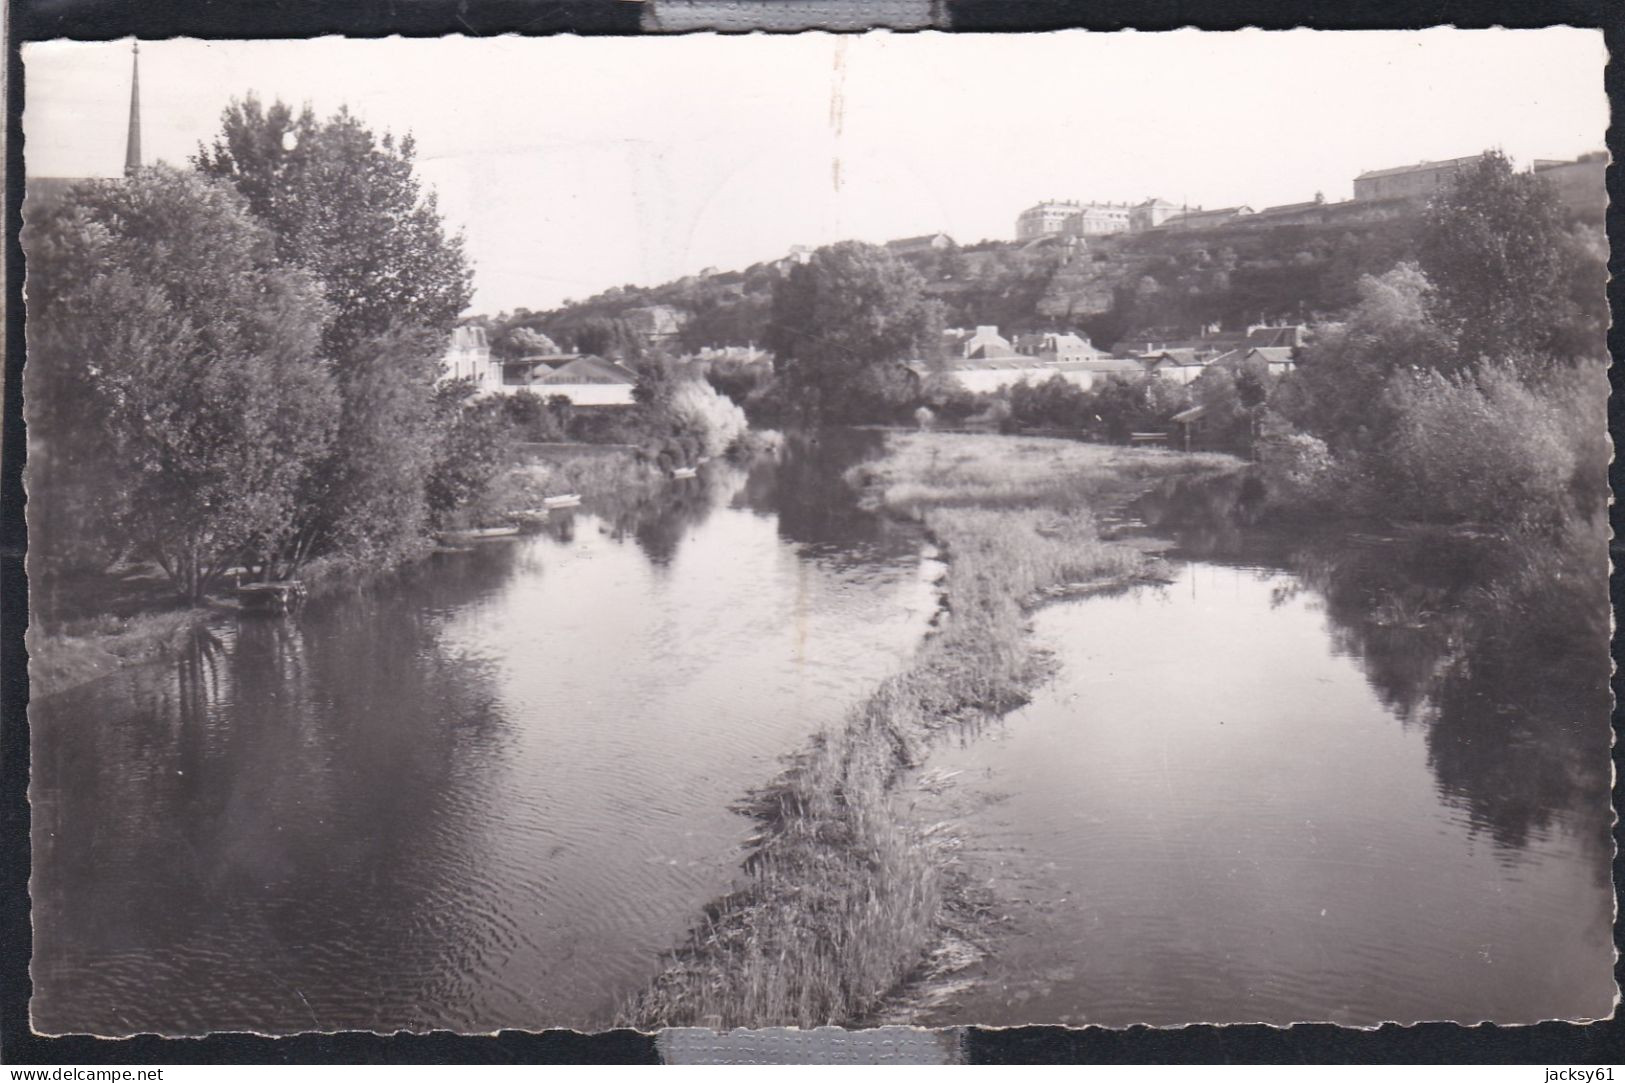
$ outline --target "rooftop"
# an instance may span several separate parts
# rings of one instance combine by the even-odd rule
[[[1400,166],[1364,172],[1358,175],[1355,179],[1360,180],[1402,175],[1407,173],[1451,167],[1458,167],[1477,160],[1482,155],[1471,155],[1463,157],[1443,160],[1419,162],[1413,165]]]

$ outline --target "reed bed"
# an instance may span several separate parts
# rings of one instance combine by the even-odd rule
[[[848,475],[876,507],[922,520],[949,559],[943,613],[908,670],[885,681],[838,726],[814,739],[781,776],[740,805],[763,825],[744,867],[745,885],[712,905],[656,979],[622,1008],[620,1023],[638,1027],[856,1024],[872,1017],[903,982],[951,967],[966,934],[958,885],[947,872],[955,839],[909,816],[899,784],[922,759],[934,733],[948,726],[977,724],[1023,703],[1048,666],[1027,635],[1029,608],[1055,586],[1116,584],[1146,573],[1148,557],[1132,546],[1101,539],[1095,514],[1165,476],[1235,469],[1235,459],[1092,446],[1045,439],[921,433],[891,435],[885,457]]]

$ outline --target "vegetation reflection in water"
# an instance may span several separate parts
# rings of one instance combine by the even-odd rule
[[[1265,489],[1251,476],[1170,482],[1138,502],[1116,529],[1171,539],[1172,585],[1066,604],[1038,615],[1039,636],[1060,659],[1059,677],[1005,722],[932,759],[930,777],[952,783],[922,804],[959,825],[969,873],[989,884],[999,924],[988,959],[927,996],[926,1023],[1146,1023],[1331,1021],[1360,1025],[1440,1019],[1519,1022],[1607,1015],[1612,999],[1606,553],[1596,525],[1571,521],[1540,545],[1488,532],[1276,523]]]
[[[551,518],[544,537],[440,556],[355,593],[316,600],[297,619],[232,621],[201,632],[172,662],[128,670],[35,703],[35,1025],[49,1032],[197,1031],[605,1025],[615,1000],[637,986],[702,905],[729,889],[750,824],[726,807],[776,769],[776,760],[902,662],[925,627],[935,600],[919,569],[919,531],[857,510],[841,473],[879,444],[874,435],[787,442],[781,462],[712,469],[656,498],[591,499],[578,515]],[[614,604],[641,598],[628,624]]]
[[[1567,520],[1539,539],[1509,538],[1490,533],[1431,530],[1379,532],[1269,530],[1267,495],[1255,477],[1237,477],[1201,485],[1171,485],[1142,499],[1137,509],[1149,529],[1176,537],[1182,556],[1218,563],[1269,561],[1290,571],[1297,581],[1288,591],[1311,590],[1323,603],[1331,636],[1342,651],[1356,659],[1385,707],[1402,719],[1426,724],[1430,761],[1442,789],[1503,845],[1513,847],[1560,815],[1583,816],[1592,835],[1607,845],[1609,773],[1609,618],[1605,535],[1601,521]]]

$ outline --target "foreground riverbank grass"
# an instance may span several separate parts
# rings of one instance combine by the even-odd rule
[[[1237,470],[1236,459],[1033,438],[925,433],[890,434],[886,456],[848,475],[873,507],[921,521],[948,558],[943,614],[908,670],[885,681],[841,726],[817,737],[781,777],[742,806],[764,825],[745,866],[746,886],[711,905],[668,967],[622,1011],[624,1023],[645,1028],[680,1025],[735,1026],[850,1024],[863,1021],[904,981],[951,971],[965,956],[956,934],[969,919],[947,872],[953,843],[939,828],[912,822],[901,782],[921,759],[934,733],[957,723],[972,724],[1020,705],[1045,671],[1045,661],[1029,640],[1027,614],[1034,602],[1060,588],[1105,587],[1147,574],[1152,559],[1137,548],[1102,538],[1097,517],[1166,477]]]
[[[173,654],[215,611],[202,606],[124,616],[104,615],[73,622],[47,635],[31,628],[26,643],[29,656],[30,696],[37,700],[98,679],[124,668],[159,660]]]

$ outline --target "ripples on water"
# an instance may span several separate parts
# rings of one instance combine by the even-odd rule
[[[657,500],[561,519],[545,535],[436,558],[386,588],[311,604],[299,617],[220,626],[176,663],[130,671],[34,705],[35,1026],[48,1032],[370,1029],[600,1027],[680,939],[703,904],[730,888],[750,825],[727,806],[776,772],[780,760],[906,660],[936,604],[914,533],[858,513],[839,477],[852,449],[791,446],[781,467],[715,468],[708,481]]]

